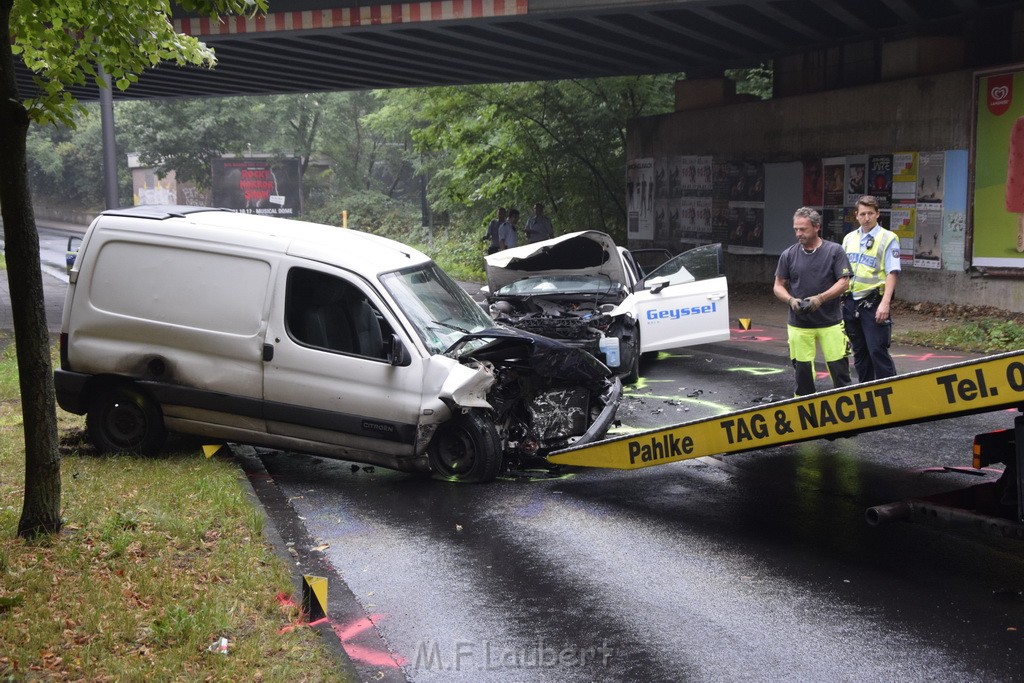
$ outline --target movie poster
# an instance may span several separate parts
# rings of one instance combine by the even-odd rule
[[[823,168],[821,160],[803,161],[803,205],[810,207],[819,207],[823,205]]]
[[[868,193],[876,198],[880,208],[887,208],[891,206],[893,170],[893,155],[870,155],[868,162]]]
[[[846,158],[846,187],[845,191],[846,195],[844,205],[847,206],[855,206],[859,198],[867,194],[866,188],[867,156],[852,156]]]
[[[846,167],[846,157],[836,157],[823,160],[824,188],[824,201],[823,206],[830,207],[843,207],[845,197]]]

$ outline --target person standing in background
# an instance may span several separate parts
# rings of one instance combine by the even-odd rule
[[[517,246],[517,224],[520,214],[518,210],[514,208],[509,210],[507,219],[499,228],[499,250],[503,250]]]
[[[490,221],[483,237],[484,241],[489,241],[487,254],[491,254],[499,251],[499,231],[501,224],[505,222],[507,217],[506,209],[503,207],[498,207],[496,217]]]
[[[860,227],[845,236],[843,246],[852,268],[849,289],[843,299],[843,317],[854,356],[854,361],[859,383],[895,376],[896,368],[889,351],[892,329],[890,306],[900,271],[900,243],[897,235],[878,224],[879,213],[877,200],[872,196],[862,196],[857,202],[857,219]]]
[[[791,360],[795,370],[795,396],[816,393],[814,361],[819,344],[834,387],[839,388],[851,384],[848,342],[844,331],[840,299],[848,287],[851,270],[847,256],[839,244],[821,238],[821,215],[809,207],[802,207],[794,213],[793,228],[798,242],[781,253],[775,276],[774,295],[789,306],[787,331]]]
[[[525,228],[525,235],[527,243],[533,243],[549,239],[554,236],[554,231],[553,226],[549,218],[544,215],[544,205],[537,202],[534,206],[534,215],[527,222]]]

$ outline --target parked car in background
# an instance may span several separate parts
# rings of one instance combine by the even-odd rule
[[[721,244],[704,245],[671,258],[644,274],[628,250],[616,245],[609,235],[596,231],[582,231],[559,236],[552,239],[501,251],[485,257],[488,311],[496,322],[557,339],[597,356],[628,384],[638,380],[641,355],[661,350],[729,339],[728,285],[724,274]]]

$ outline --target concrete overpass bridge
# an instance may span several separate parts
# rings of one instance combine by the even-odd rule
[[[198,37],[215,49],[219,64],[212,70],[162,65],[145,73],[127,92],[114,91],[114,99],[197,97],[431,86],[681,72],[693,76],[720,72],[723,68],[745,67],[782,56],[825,50],[853,43],[972,31],[982,37],[987,30],[1000,30],[1008,8],[1020,7],[1019,0],[436,0],[401,2],[372,0],[270,0],[269,15],[249,18],[228,17],[218,22],[179,14],[174,21],[180,31]],[[82,100],[97,100],[98,90],[91,85],[71,92]],[[19,72],[19,87],[24,95],[33,92],[28,72]],[[974,61],[991,62],[992,58],[981,55]],[[976,43],[984,51],[984,38]]]

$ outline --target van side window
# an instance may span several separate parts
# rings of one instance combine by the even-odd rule
[[[325,350],[380,359],[386,358],[380,316],[376,309],[359,289],[339,278],[315,271],[294,267],[288,274],[285,309],[286,326],[290,336],[301,344]]]

